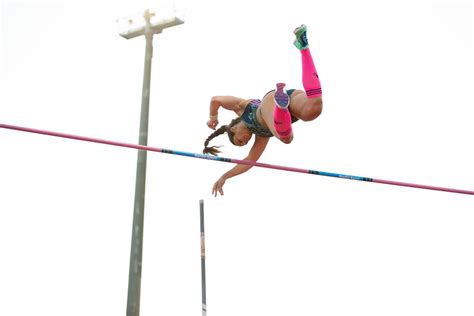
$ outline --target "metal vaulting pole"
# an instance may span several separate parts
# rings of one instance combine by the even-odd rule
[[[138,150],[137,163],[135,194],[133,220],[129,275],[127,306],[127,316],[138,316],[140,312],[140,299],[141,287],[142,265],[143,241],[145,200],[146,175],[147,155],[147,150]],[[152,44],[153,38],[153,34],[150,24],[150,16],[145,13],[146,27],[145,33],[146,43],[146,47],[144,71],[142,94],[141,115],[140,121],[139,140],[139,145],[147,146],[148,141],[149,109],[152,59],[153,53],[153,48]]]
[[[206,316],[207,312],[206,291],[206,278],[205,255],[205,242],[204,219],[204,201],[200,199],[200,229],[201,251],[201,272],[202,294],[202,316]]]

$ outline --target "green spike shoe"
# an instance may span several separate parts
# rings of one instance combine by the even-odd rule
[[[307,31],[307,26],[303,24],[301,26],[295,29],[293,33],[295,34],[296,38],[293,44],[300,50],[302,50],[307,49],[309,45],[308,44],[306,33]]]

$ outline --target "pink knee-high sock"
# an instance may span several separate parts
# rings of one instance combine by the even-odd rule
[[[306,94],[308,98],[313,98],[318,97],[322,95],[321,85],[319,79],[309,48],[301,50],[302,60],[302,76],[303,86],[305,90]]]
[[[291,119],[291,115],[288,109],[289,108],[280,108],[279,106],[275,106],[274,113],[274,126],[276,131],[280,137],[281,138],[288,138],[292,133]]]

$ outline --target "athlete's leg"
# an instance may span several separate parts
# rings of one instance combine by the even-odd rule
[[[276,85],[276,89],[273,95],[274,100],[275,104],[274,108],[273,119],[274,127],[277,133],[279,138],[286,143],[291,141],[292,137],[291,116],[290,112],[288,108],[290,102],[290,98],[286,92],[284,83],[279,83]]]
[[[315,119],[321,114],[322,110],[322,97],[308,98],[303,90],[295,90],[292,94],[290,98],[290,102],[289,109],[291,114],[300,119],[304,121],[310,121]]]
[[[283,109],[279,108],[276,104],[275,92],[271,91],[264,96],[261,104],[257,113],[257,118],[262,125],[270,130],[273,135],[280,140],[285,143],[290,143],[293,138],[293,134],[291,130],[291,115],[287,108]],[[289,122],[290,130],[285,134],[285,130],[289,130],[276,122],[281,121]],[[279,125],[280,132],[277,131],[276,126]],[[279,135],[284,133],[285,135]]]
[[[309,47],[306,34],[306,26],[303,25],[295,29],[294,33],[296,37],[294,44],[301,52],[302,68],[302,80],[305,93],[304,95],[295,92],[291,99],[292,105],[290,109],[294,115],[305,121],[309,121],[314,119],[319,116],[322,110],[322,92],[319,78]]]
[[[267,93],[262,100],[257,117],[262,124],[270,130],[273,135],[285,143],[290,143],[293,138],[293,133],[291,129],[291,115],[292,115],[304,121],[309,121],[317,117],[321,112],[322,108],[321,97],[308,99],[304,91],[302,90],[294,90],[290,96],[289,105],[285,112],[277,106],[275,100],[277,99],[274,91]],[[283,125],[276,124],[278,121],[284,121],[287,127],[286,129]],[[281,133],[288,129],[288,126],[290,128],[287,134]]]

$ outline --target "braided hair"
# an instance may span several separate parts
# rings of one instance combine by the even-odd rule
[[[227,134],[231,143],[235,145],[233,138],[234,138],[234,133],[230,129],[241,121],[241,117],[232,120],[230,124],[228,125],[224,125],[219,128],[211,134],[209,136],[205,141],[204,144],[203,154],[210,154],[216,156],[222,151],[218,150],[221,146],[212,146],[208,147],[210,141],[214,138],[224,133],[228,133]]]

